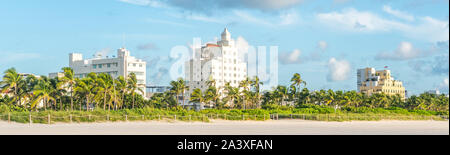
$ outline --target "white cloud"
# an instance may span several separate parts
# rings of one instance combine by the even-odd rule
[[[207,22],[218,23],[222,23],[223,25],[224,21],[214,17],[205,16],[201,15],[188,15],[190,16],[186,16],[186,19],[194,20],[199,21]]]
[[[299,21],[299,15],[295,12],[294,11],[281,13],[280,14],[279,16],[271,17],[267,18],[267,17],[263,18],[254,16],[249,11],[234,10],[231,16],[222,17],[221,20],[228,21],[230,21],[227,23],[236,22],[244,22],[249,23],[260,26],[272,27],[276,28],[280,26],[285,26],[294,25],[298,23]]]
[[[280,15],[280,20],[281,18],[280,25],[290,25],[294,24],[298,22],[299,18],[298,14],[295,12],[287,12],[289,13],[284,13]]]
[[[448,77],[444,79],[440,84],[438,89],[442,91],[447,91],[448,93],[449,89],[449,78]]]
[[[390,6],[386,5],[384,6],[383,7],[383,11],[396,17],[399,18],[409,21],[414,21],[414,16],[411,15],[407,13],[397,10],[392,9]]]
[[[316,15],[319,21],[334,26],[338,26],[343,29],[351,30],[351,31],[355,30],[368,31],[386,31],[392,29],[392,27],[407,27],[404,24],[388,20],[383,19],[372,13],[368,12],[361,12],[353,8],[348,8],[350,9],[345,9],[341,12],[321,13]]]
[[[236,47],[238,51],[239,57],[243,59],[241,60],[244,61],[246,60],[245,57],[249,50],[250,46],[247,40],[244,38],[240,36],[239,36],[235,42]]]
[[[347,80],[349,77],[351,69],[351,66],[349,62],[345,60],[337,60],[337,59],[333,57],[334,58],[329,59],[328,64],[328,70],[329,70],[327,78],[328,81],[338,81]]]
[[[433,17],[421,17],[420,19],[419,17],[420,25],[408,26],[407,29],[401,30],[400,31],[404,32],[405,35],[412,38],[426,40],[432,42],[444,41],[448,41],[449,39],[449,21],[444,21],[432,18]]]
[[[433,42],[449,40],[449,21],[443,21],[429,17],[421,17],[417,22],[411,23],[405,23],[398,21],[385,19],[373,13],[365,11],[359,11],[353,8],[348,8],[350,9],[345,9],[340,12],[320,13],[316,15],[316,19],[320,22],[328,26],[352,32],[390,32],[395,31],[400,32],[404,35],[411,38],[429,41]]]
[[[283,64],[299,64],[312,61],[317,61],[321,60],[323,54],[326,50],[328,47],[328,43],[324,41],[318,41],[316,49],[314,51],[304,54],[303,53],[301,50],[297,49],[296,49],[291,52],[285,53],[281,53],[279,57],[280,62]]]
[[[160,7],[165,7],[164,3],[162,3],[156,0],[120,0],[118,1],[123,2],[131,4],[143,6]]]
[[[300,50],[296,49],[291,52],[285,53],[281,53],[279,57],[280,62],[283,64],[298,64],[303,62],[300,58],[302,52]]]
[[[408,42],[401,42],[397,49],[395,51],[391,52],[384,52],[377,54],[376,59],[381,60],[407,60],[417,58],[421,56],[422,56],[422,52],[419,50],[414,48],[412,44]]]
[[[170,6],[192,11],[195,12],[208,12],[217,11],[217,8],[228,9],[237,9],[246,8],[259,10],[264,11],[277,11],[289,8],[300,4],[305,0],[188,0],[190,1],[182,0],[119,0],[119,1],[136,5],[157,7],[166,6]]]

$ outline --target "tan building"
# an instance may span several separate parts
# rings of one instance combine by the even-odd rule
[[[391,75],[391,74],[390,70],[379,70],[377,71],[373,68],[366,68],[362,69],[358,69],[357,74],[357,82],[358,92],[360,92],[370,96],[371,95],[375,93],[382,93],[382,92],[388,95],[394,95],[398,94],[403,98],[401,99],[405,99],[405,96],[406,92],[401,81],[397,80],[394,79]]]

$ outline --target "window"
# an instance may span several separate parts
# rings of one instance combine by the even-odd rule
[[[97,65],[95,64],[93,64],[93,68],[96,69],[97,67]]]
[[[110,68],[111,64],[109,62],[107,65],[107,68]]]
[[[139,67],[142,67],[142,64],[139,64]]]
[[[102,64],[99,64],[98,67],[101,68],[102,68]]]

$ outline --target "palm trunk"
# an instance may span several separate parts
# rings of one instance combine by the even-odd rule
[[[73,111],[73,85],[71,88],[71,111]]]
[[[122,110],[125,103],[125,99],[124,96],[125,92],[123,92],[122,95],[122,105],[120,106]]]
[[[44,104],[44,108],[46,112],[47,110],[47,105],[46,98],[45,96],[43,100]]]
[[[106,92],[105,90],[104,97],[104,110],[106,110]]]
[[[86,95],[86,111],[89,111],[89,99]]]
[[[135,99],[135,94],[134,92],[133,96],[132,109],[134,109]]]
[[[183,89],[182,99],[183,101],[183,109],[185,106],[185,98],[184,97],[185,93]]]

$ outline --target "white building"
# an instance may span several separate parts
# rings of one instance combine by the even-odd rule
[[[53,73],[49,73],[48,77],[51,79],[56,78],[60,78],[64,77],[64,72],[55,72]]]
[[[69,66],[73,69],[75,78],[82,78],[87,76],[90,72],[97,73],[105,73],[110,74],[114,78],[118,78],[116,77],[122,76],[126,78],[130,73],[135,73],[136,75],[138,85],[144,92],[144,96],[146,89],[145,87],[146,83],[146,62],[140,59],[130,56],[130,51],[124,48],[117,49],[117,58],[113,57],[114,58],[107,58],[109,57],[104,58],[99,55],[94,58],[90,59],[83,59],[83,55],[79,53],[71,53],[69,56]]]
[[[230,85],[234,87],[238,87],[240,82],[241,81],[246,79],[247,75],[247,63],[242,61],[245,59],[239,57],[243,54],[239,54],[237,49],[235,45],[235,41],[231,39],[231,35],[229,31],[225,28],[224,32],[221,35],[221,40],[216,43],[218,44],[207,44],[201,48],[199,53],[194,54],[193,59],[186,62],[185,69],[185,78],[189,86],[189,90],[186,95],[188,96],[192,93],[194,89],[199,88],[204,92],[208,87],[207,82],[210,78],[216,80],[216,86],[220,91],[227,82],[230,82]]]

